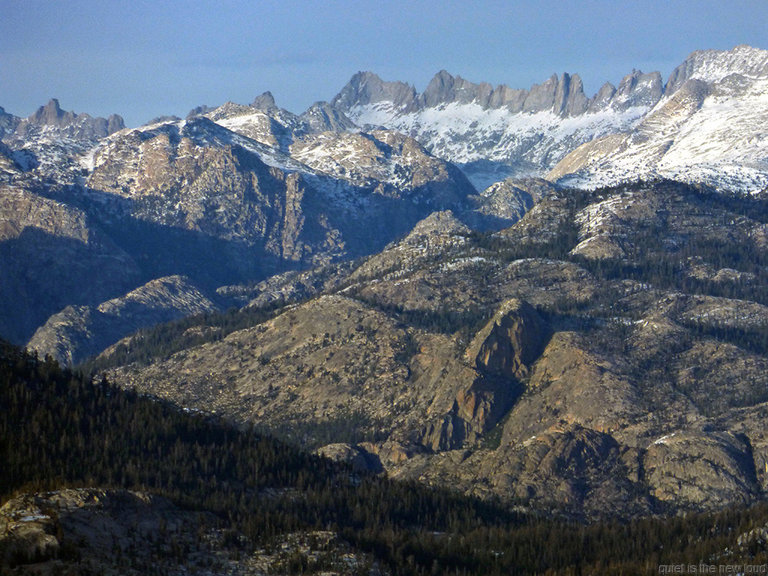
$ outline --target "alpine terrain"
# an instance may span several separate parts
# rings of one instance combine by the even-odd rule
[[[763,502],[768,494],[768,197],[768,51],[740,45],[729,51],[695,51],[668,76],[636,71],[588,96],[577,74],[556,75],[528,90],[475,83],[441,70],[423,91],[359,71],[336,96],[297,115],[279,107],[268,91],[247,105],[230,102],[128,128],[116,114],[106,119],[63,110],[55,98],[27,119],[0,110],[0,388],[8,409],[0,408],[0,455],[12,472],[0,472],[0,566],[19,568],[40,560],[50,572],[80,563],[93,573],[116,570],[240,574],[321,572],[370,574],[521,573],[640,573],[642,563],[680,558],[760,561],[768,553]],[[550,558],[527,555],[526,543],[537,534],[563,543]],[[655,538],[667,544],[603,556]],[[603,530],[618,520],[626,530]]]

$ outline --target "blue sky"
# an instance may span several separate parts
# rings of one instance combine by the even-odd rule
[[[386,80],[404,80],[422,91],[435,73],[443,69],[472,81],[526,88],[546,80],[552,73],[579,73],[590,97],[606,80],[616,84],[633,69],[660,71],[665,78],[691,52],[698,49],[729,49],[741,43],[768,50],[768,1],[619,0],[455,1],[252,0],[184,1],[0,0],[0,104],[10,113],[25,117],[53,96],[59,99],[63,108],[95,115],[122,114],[130,127],[164,114],[183,115],[200,104],[219,105],[229,100],[246,104],[263,91],[271,90],[280,106],[299,114],[315,101],[331,99],[357,70],[371,70]]]

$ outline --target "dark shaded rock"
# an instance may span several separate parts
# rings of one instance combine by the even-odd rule
[[[277,108],[276,103],[274,97],[270,91],[267,91],[256,97],[250,105],[253,108],[266,111],[270,111]]]
[[[489,374],[522,380],[528,376],[531,367],[543,350],[550,335],[550,329],[536,311],[526,302],[514,299],[503,304],[494,317],[474,338],[466,352],[467,358],[471,360],[479,371]]]
[[[368,451],[361,447],[343,443],[337,443],[324,446],[316,450],[316,453],[335,462],[342,462],[348,464],[355,470],[361,472],[381,472],[383,469],[380,459],[376,454]]]
[[[101,352],[124,337],[140,329],[181,318],[216,311],[218,307],[184,277],[174,276],[154,280],[122,296],[94,306],[68,306],[60,312],[51,316],[45,324],[36,331],[26,346],[31,350],[36,350],[41,358],[48,354],[64,366],[71,366]]]

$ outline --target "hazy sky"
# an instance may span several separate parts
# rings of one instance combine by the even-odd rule
[[[691,52],[698,49],[728,49],[743,43],[768,50],[768,0],[659,0],[655,1],[607,0],[510,1],[360,0],[219,0],[215,2],[167,0],[0,0],[0,105],[13,115],[26,116],[55,96],[64,109],[96,115],[121,114],[132,127],[164,114],[183,115],[200,104],[219,105],[229,100],[247,105],[261,92],[271,90],[280,106],[299,114],[315,101],[331,99],[357,70],[371,70],[386,80],[404,80],[422,91],[435,73],[443,69],[472,81],[528,88],[555,73],[579,73],[589,97],[606,81],[616,84],[633,69],[661,72],[664,78]]]

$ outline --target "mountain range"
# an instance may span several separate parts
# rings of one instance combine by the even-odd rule
[[[415,137],[434,154],[460,165],[480,189],[505,176],[540,175],[565,185],[582,186],[607,185],[649,177],[663,177],[747,191],[763,190],[767,184],[764,148],[765,98],[768,75],[768,52],[742,45],[730,51],[702,51],[693,53],[671,73],[665,84],[659,72],[645,74],[636,70],[624,77],[617,88],[607,82],[592,98],[586,96],[579,75],[556,75],[528,90],[514,90],[503,85],[475,84],[443,71],[435,76],[421,95],[413,87],[397,82],[385,82],[373,73],[358,73],[331,103],[361,125],[384,125]]]
[[[581,519],[620,518],[700,510],[759,501],[768,489],[768,441],[762,428],[768,361],[768,139],[768,52],[740,45],[731,51],[695,51],[664,81],[659,73],[634,72],[588,98],[578,75],[562,74],[526,90],[472,83],[442,70],[421,94],[406,83],[384,81],[371,72],[358,72],[330,102],[318,102],[300,115],[279,108],[269,92],[247,105],[200,106],[183,118],[163,116],[137,128],[126,128],[118,115],[104,119],[63,111],[55,99],[26,119],[0,111],[0,336],[69,365],[83,364],[119,385],[245,426],[254,426],[368,472],[415,480]]]

